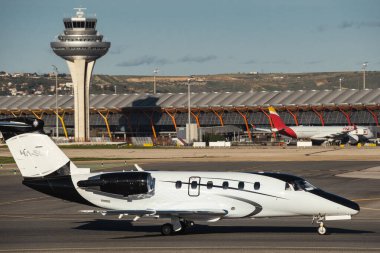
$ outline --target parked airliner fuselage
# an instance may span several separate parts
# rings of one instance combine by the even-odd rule
[[[284,122],[276,111],[274,107],[270,106],[268,109],[270,114],[270,118],[274,128],[272,130],[282,135],[290,137],[296,139],[309,139],[315,141],[328,141],[332,142],[336,141],[340,141],[347,137],[349,143],[354,144],[367,141],[375,137],[373,132],[370,128],[361,126],[296,126],[288,127]]]

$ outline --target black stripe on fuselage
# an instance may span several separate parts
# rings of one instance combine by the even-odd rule
[[[360,211],[360,208],[358,204],[354,202],[339,196],[329,193],[319,189],[314,189],[307,192],[314,194],[318,196],[336,203],[352,209],[358,211]]]
[[[95,206],[81,196],[76,190],[72,181],[71,175],[64,175],[62,176],[57,176],[33,177],[25,177],[22,183],[27,186],[35,190],[54,197],[69,201],[87,205]]]
[[[264,172],[248,172],[246,173],[253,174],[270,177],[273,178],[286,182],[292,182],[298,180],[304,180],[304,179],[293,175],[282,173]]]
[[[244,218],[253,216],[261,212],[263,208],[261,205],[253,201],[238,197],[225,195],[219,195],[221,196],[232,199],[244,202],[251,205],[255,207],[254,211],[243,217]]]

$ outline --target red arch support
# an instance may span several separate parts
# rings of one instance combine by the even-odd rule
[[[315,108],[312,108],[313,111],[319,118],[322,126],[326,125],[325,124],[322,114],[323,113],[318,112]]]
[[[169,111],[170,110],[165,109],[164,110],[170,117],[174,126],[175,130],[177,129],[177,126],[175,118],[176,113],[175,111],[172,115]]]
[[[291,114],[293,118],[296,125],[297,127],[299,125],[297,117],[294,113],[287,108],[285,109],[287,110],[289,114]]]
[[[378,116],[375,114],[377,113],[375,113],[367,107],[366,108],[366,109],[372,116],[373,117],[377,127],[378,126],[379,126]]]
[[[252,141],[252,136],[248,122],[246,114],[243,114],[242,111],[241,113],[239,109],[235,108],[237,112],[241,115],[245,123],[246,128],[249,139]]]
[[[268,119],[272,130],[274,127],[274,126],[269,114],[262,108],[260,106],[259,110],[260,108],[260,111],[264,113],[264,115],[266,115],[267,119],[268,117]],[[276,133],[272,131],[272,134],[273,138],[276,138]]]
[[[351,122],[349,114],[342,109],[343,108],[338,107],[339,111],[346,117],[347,121],[348,124],[351,125],[352,125],[352,122]]]
[[[220,114],[219,115],[218,111],[212,108],[211,109],[218,118],[220,122],[221,126],[225,126],[224,125],[223,117],[222,117],[224,113],[224,110],[219,110]]]

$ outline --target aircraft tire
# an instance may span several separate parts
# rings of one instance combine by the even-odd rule
[[[326,227],[322,226],[318,227],[318,234],[321,235],[325,235],[327,231]]]
[[[172,235],[173,233],[173,226],[169,223],[167,223],[161,226],[161,234],[165,236]]]

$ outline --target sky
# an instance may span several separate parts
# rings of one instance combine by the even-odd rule
[[[86,15],[98,17],[97,29],[111,45],[109,52],[95,63],[94,74],[123,75],[153,75],[154,69],[160,68],[159,75],[188,75],[259,72],[265,73],[274,72],[294,73],[311,72],[360,71],[363,62],[368,62],[367,70],[380,70],[380,1],[375,0],[190,0],[65,0],[0,0],[0,71],[49,73],[53,71],[51,64],[56,65],[61,73],[69,73],[66,63],[52,52],[50,44],[64,29],[62,18],[76,15],[73,7],[87,7]]]

